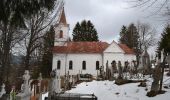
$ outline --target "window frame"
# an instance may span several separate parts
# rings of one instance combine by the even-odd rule
[[[57,62],[57,70],[60,70],[61,68],[61,61],[59,59]]]
[[[69,70],[73,70],[73,61],[71,59],[69,62]]]
[[[96,61],[96,70],[99,70],[100,66],[100,62],[98,61]]]
[[[60,30],[59,38],[63,38],[63,30]]]
[[[82,64],[82,70],[86,70],[86,61],[83,61]]]

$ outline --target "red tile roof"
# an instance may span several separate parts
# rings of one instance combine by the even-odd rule
[[[135,54],[134,50],[129,48],[126,44],[117,44],[124,50],[125,54]]]
[[[68,41],[67,46],[56,46],[53,48],[53,52],[56,53],[102,53],[109,45],[108,43],[104,42],[69,42]]]
[[[53,49],[53,53],[101,53],[110,45],[106,42],[69,42],[68,41],[67,46],[55,46]],[[124,50],[125,54],[135,54],[133,49],[130,49],[127,45],[123,44],[117,44],[122,48],[120,49]]]

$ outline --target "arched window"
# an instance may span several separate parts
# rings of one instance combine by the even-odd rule
[[[82,69],[85,70],[86,70],[86,61],[83,61],[82,64]]]
[[[63,32],[64,31],[60,30],[59,38],[63,38]]]
[[[99,70],[99,61],[96,61],[96,70]]]
[[[69,70],[72,70],[73,68],[73,62],[71,61],[69,61]]]
[[[57,62],[57,69],[60,69],[61,63],[61,61],[59,59]]]

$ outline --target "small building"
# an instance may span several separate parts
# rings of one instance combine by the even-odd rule
[[[113,43],[101,42],[102,41],[96,42],[76,42],[68,41],[69,39],[69,25],[67,24],[65,14],[63,9],[60,19],[59,24],[55,25],[55,41],[53,51],[53,65],[52,69],[58,69],[61,75],[65,75],[69,70],[69,75],[85,74],[87,73],[93,75],[93,76],[97,76],[98,71],[101,66],[103,66],[105,70],[106,68],[106,64],[108,60],[108,64],[110,68],[113,61],[116,61],[117,64],[120,60],[123,66],[125,62],[126,61],[131,62],[137,59],[133,49],[130,49],[127,45],[123,44],[119,44],[114,41],[111,42]]]

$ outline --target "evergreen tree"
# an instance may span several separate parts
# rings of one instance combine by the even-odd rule
[[[138,47],[138,43],[139,35],[136,27],[133,23],[129,25],[127,32],[128,36],[127,34],[127,40],[128,38],[127,44],[130,48],[137,49]]]
[[[162,36],[160,41],[158,45],[158,52],[160,52],[163,48],[165,52],[166,53],[170,53],[170,25],[168,25],[164,30],[162,34],[161,33]]]
[[[122,29],[121,29],[119,42],[125,44],[129,47],[133,49],[137,49],[139,46],[139,42],[138,44],[139,35],[136,27],[133,23],[129,25],[127,29],[126,26],[122,26]]]
[[[80,41],[78,40],[82,37],[80,37],[81,35],[81,31],[80,33],[81,27],[79,22],[76,23],[78,24],[76,24],[74,29],[73,30],[73,35],[72,33],[73,37],[73,41]]]
[[[139,64],[139,56],[141,52],[139,46],[140,46],[139,43],[138,38],[139,40],[139,34],[135,25],[133,23],[129,25],[127,29],[126,26],[123,26],[120,33],[120,37],[119,42],[127,45],[129,48],[134,49],[134,50],[136,54],[137,61]]]
[[[73,30],[73,41],[98,41],[98,34],[95,28],[94,29],[94,25],[90,22],[92,21],[87,20],[89,21],[83,20],[81,23],[81,25],[78,21]]]
[[[50,30],[46,32],[46,33],[44,37],[44,40],[43,44],[44,42],[43,46],[44,44],[43,49],[43,55],[42,59],[41,72],[44,77],[49,77],[50,73],[52,69],[52,60],[53,58],[52,49],[54,45],[54,41],[55,33],[54,28],[55,27],[51,26]]]
[[[127,27],[123,25],[121,29],[119,42],[125,44],[128,42],[127,33]]]

